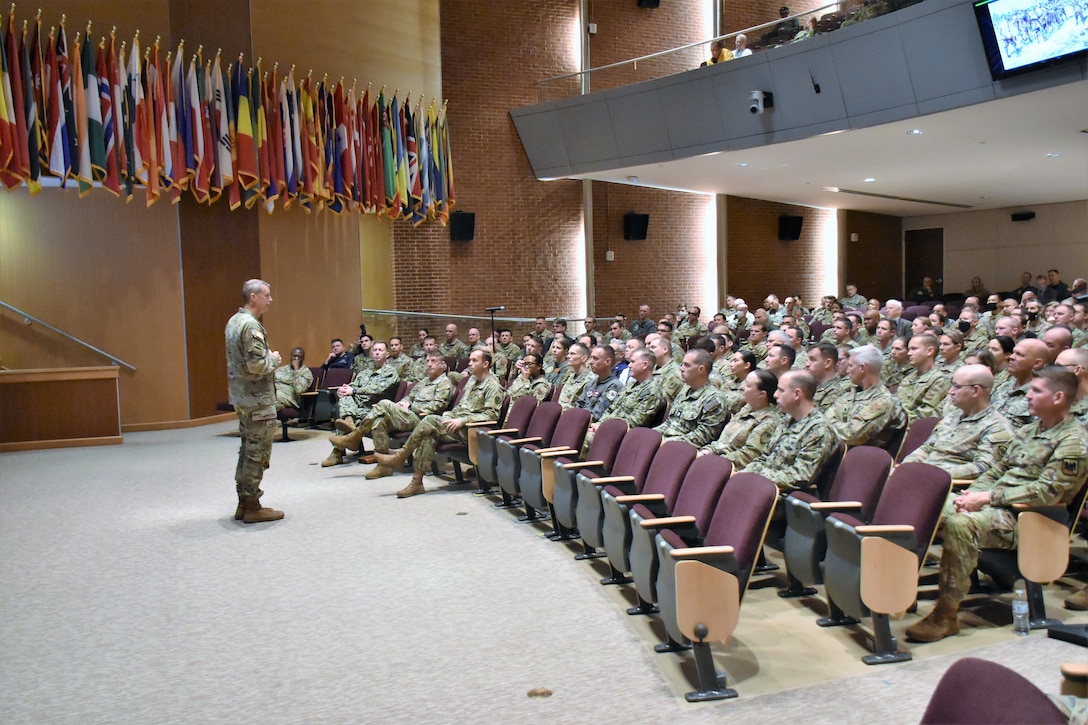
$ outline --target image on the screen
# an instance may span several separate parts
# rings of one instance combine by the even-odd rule
[[[1088,49],[1088,0],[997,0],[987,4],[1004,68],[1011,70]]]

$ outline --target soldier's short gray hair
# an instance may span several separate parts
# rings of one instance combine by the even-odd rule
[[[260,279],[250,279],[244,283],[242,291],[242,297],[243,301],[248,302],[252,294],[260,293],[264,287],[270,289],[270,285],[266,282]]]
[[[854,349],[850,352],[850,356],[856,364],[864,364],[872,371],[879,373],[881,369],[883,356],[881,352],[873,345],[865,345]]]

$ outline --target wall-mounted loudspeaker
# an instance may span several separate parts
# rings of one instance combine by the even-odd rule
[[[627,213],[624,217],[624,240],[645,240],[647,237],[649,218],[648,214]]]
[[[637,0],[638,7],[645,8],[655,8],[659,7],[660,0]]]
[[[781,215],[779,219],[778,236],[779,240],[786,241],[794,241],[799,239],[801,234],[804,218],[801,216]]]
[[[455,211],[450,217],[449,227],[451,241],[472,241],[474,238],[475,214],[461,211]]]
[[[1019,212],[1011,214],[1011,219],[1013,222],[1028,221],[1034,219],[1036,216],[1035,212],[1031,211],[1027,211],[1023,212]]]

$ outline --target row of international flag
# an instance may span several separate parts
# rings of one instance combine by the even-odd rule
[[[213,203],[225,195],[231,209],[261,207],[272,213],[278,201],[282,207],[378,214],[419,224],[434,218],[446,224],[455,199],[446,108],[390,97],[382,90],[372,99],[369,85],[359,99],[354,84],[315,82],[310,73],[296,85],[293,68],[286,75],[246,66],[242,55],[224,69],[221,52],[205,63],[201,49],[185,59],[184,41],[162,58],[158,42],[141,53],[138,31],[130,46],[116,46],[115,31],[95,44],[88,29],[69,46],[64,19],[43,38],[40,16],[17,27],[14,6],[0,38],[0,183],[10,190],[25,184],[32,195],[41,190],[43,175],[58,178],[63,189],[75,184],[81,197],[98,186],[130,201],[143,188],[148,206],[164,196],[177,203],[186,191],[201,203]]]

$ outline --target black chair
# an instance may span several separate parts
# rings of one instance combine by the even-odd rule
[[[495,440],[496,452],[495,474],[502,493],[502,501],[494,505],[499,508],[512,508],[520,505],[520,489],[518,485],[521,464],[520,447],[531,443],[546,447],[550,444],[551,437],[562,413],[562,407],[557,403],[546,402],[538,404],[534,410],[524,437],[517,438],[501,436]]]

